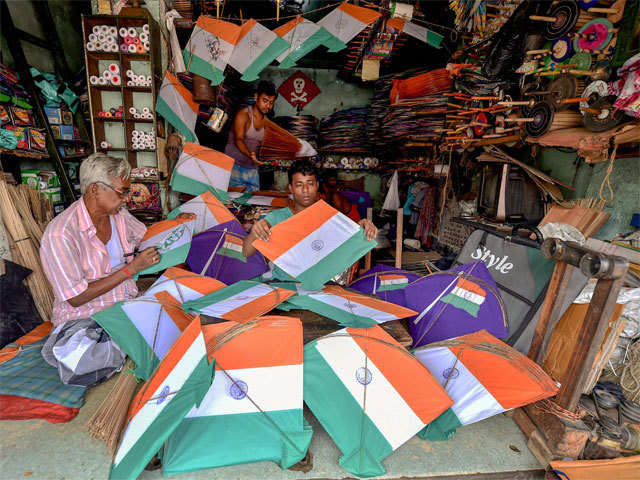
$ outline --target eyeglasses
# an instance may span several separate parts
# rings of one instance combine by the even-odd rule
[[[131,190],[127,188],[128,189],[119,190],[104,182],[99,181],[95,183],[98,183],[112,190],[122,198],[124,198],[130,195],[131,191]]]

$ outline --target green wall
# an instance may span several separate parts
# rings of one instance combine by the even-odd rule
[[[610,181],[613,191],[613,200],[607,204],[604,210],[612,216],[594,237],[608,241],[618,234],[631,232],[635,228],[630,226],[631,216],[635,213],[640,213],[640,158],[617,158],[610,176]],[[562,190],[567,199],[580,198],[599,198],[599,192],[610,162],[605,162],[594,164],[587,164],[582,159],[578,162],[576,175],[575,153],[564,153],[552,148],[545,149],[538,158],[538,167],[556,179],[566,184],[574,186],[576,191]],[[603,193],[605,199],[610,196],[606,187]]]

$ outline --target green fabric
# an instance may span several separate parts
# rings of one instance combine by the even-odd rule
[[[324,45],[328,47],[330,52],[336,52],[346,47],[346,45],[321,26],[320,29],[310,37],[301,45],[287,56],[279,66],[279,68],[293,68],[298,60],[306,55],[319,46]]]
[[[427,30],[427,43],[432,46],[436,48],[441,48],[441,44],[444,37],[443,36],[432,31],[428,29]]]
[[[286,300],[284,304],[279,306],[280,309],[285,303],[290,308],[305,309],[334,320],[343,326],[353,328],[367,328],[377,324],[375,321],[369,318],[358,315],[345,311],[316,299],[308,295],[297,295]]]
[[[42,339],[24,346],[16,356],[0,364],[0,395],[12,395],[40,400],[73,408],[80,408],[84,403],[85,387],[64,385],[61,381],[57,368],[50,365],[42,358],[41,350],[48,337]],[[5,348],[16,346],[13,344],[9,344]],[[4,353],[0,349],[0,356]]]
[[[310,290],[318,290],[328,281],[336,275],[342,273],[345,269],[349,267],[377,245],[375,238],[367,242],[364,230],[361,226],[356,233],[341,245],[326,256],[313,266],[296,277],[296,280],[302,282],[302,288]]]
[[[186,47],[183,53],[183,59],[188,71],[194,73],[210,80],[212,85],[216,86],[222,83],[225,80],[224,73],[218,69],[212,64],[190,52]]]
[[[268,213],[264,218],[269,224],[272,227],[294,216],[293,213],[289,207],[285,207],[280,209],[274,210]],[[288,274],[279,267],[274,264],[273,269],[272,276],[274,280],[285,281],[291,281],[295,279]]]
[[[208,191],[212,192],[216,198],[224,204],[229,204],[231,201],[228,193],[206,183],[201,182],[179,174],[175,173],[171,176],[170,184],[171,188],[176,191],[197,196]]]
[[[544,257],[540,249],[528,248],[526,250],[528,256],[529,268],[535,280],[535,292],[534,299],[538,297],[548,282],[552,275],[555,264],[555,261]]]
[[[382,286],[378,285],[377,292],[400,290],[405,289],[408,285],[408,283],[404,283],[400,284],[393,284]]]
[[[380,461],[393,452],[391,446],[369,418],[363,414],[363,410],[316,348],[317,340],[306,345],[304,349],[304,396],[305,402],[344,455],[339,460],[340,465],[351,473],[364,478],[382,475],[387,473]]]
[[[136,365],[134,373],[136,377],[147,380],[160,363],[160,360],[140,332],[133,323],[122,307],[125,302],[118,302],[109,308],[92,315],[92,319],[98,323],[125,353],[133,360]]]
[[[449,293],[441,299],[442,302],[448,304],[465,311],[472,316],[477,318],[480,305],[476,304],[473,302],[460,297],[452,293]]]
[[[462,425],[452,408],[449,408],[430,423],[419,432],[418,435],[422,440],[437,441],[445,441],[451,438],[456,433],[456,429]]]
[[[184,135],[186,141],[191,142],[197,142],[195,134],[184,122],[169,106],[163,99],[161,96],[158,96],[156,106],[156,112],[166,119],[174,128]]]
[[[112,465],[109,477],[111,479],[135,479],[141,474],[148,463],[159,450],[169,435],[181,422],[194,405],[199,405],[206,394],[213,379],[213,363],[209,364],[206,355],[201,359],[192,373],[177,393],[171,396],[170,404],[164,408],[129,451],[117,465]]]
[[[273,461],[281,464],[282,469],[286,469],[303,459],[308,449],[312,434],[311,426],[303,419],[302,409],[290,410],[185,418],[168,439],[164,453],[163,466],[163,476],[172,475],[210,468],[262,461]]]
[[[282,38],[277,36],[271,43],[248,67],[243,73],[241,79],[248,82],[258,80],[259,73],[281,54],[286,51],[290,44]]]
[[[221,246],[217,252],[217,254],[223,256],[235,259],[244,262],[242,263],[247,263],[247,258],[240,252]]]

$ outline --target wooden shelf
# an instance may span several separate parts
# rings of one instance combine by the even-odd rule
[[[54,142],[59,143],[64,143],[79,144],[90,145],[90,142],[87,141],[82,139],[74,139],[70,140],[66,139],[62,139],[54,138]]]
[[[64,161],[74,161],[78,160],[83,159],[90,155],[89,153],[84,153],[82,154],[71,155],[65,156],[61,155],[61,159]]]
[[[24,158],[38,159],[42,159],[49,158],[48,153],[44,152],[28,151],[24,150],[0,148],[0,154],[5,155],[9,155]]]
[[[153,149],[153,150],[146,149],[138,150],[134,149],[130,149],[130,151],[135,153],[142,152],[152,152],[154,153],[158,150]]]
[[[95,115],[94,120],[98,121],[113,122],[124,122],[124,117],[100,117],[96,116]]]
[[[149,53],[140,54],[136,53],[122,53],[121,55],[122,59],[132,61],[149,61],[150,57]]]
[[[105,152],[112,151],[121,151],[126,152],[129,150],[126,148],[115,148],[111,147],[107,148],[98,147],[98,150]]]
[[[87,57],[90,58],[98,60],[119,60],[120,58],[120,53],[118,52],[88,52],[87,50]]]
[[[89,88],[97,90],[106,91],[121,91],[122,87],[123,86],[109,85],[89,85]]]
[[[144,92],[149,93],[153,92],[151,87],[131,86],[124,86],[124,89],[129,90],[133,92]]]
[[[155,121],[152,119],[136,119],[132,117],[126,117],[126,121],[128,122],[137,123],[152,123]]]

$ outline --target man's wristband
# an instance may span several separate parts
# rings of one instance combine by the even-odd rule
[[[131,274],[128,270],[126,266],[124,268],[123,266],[121,270],[131,279],[132,279],[132,275]]]

